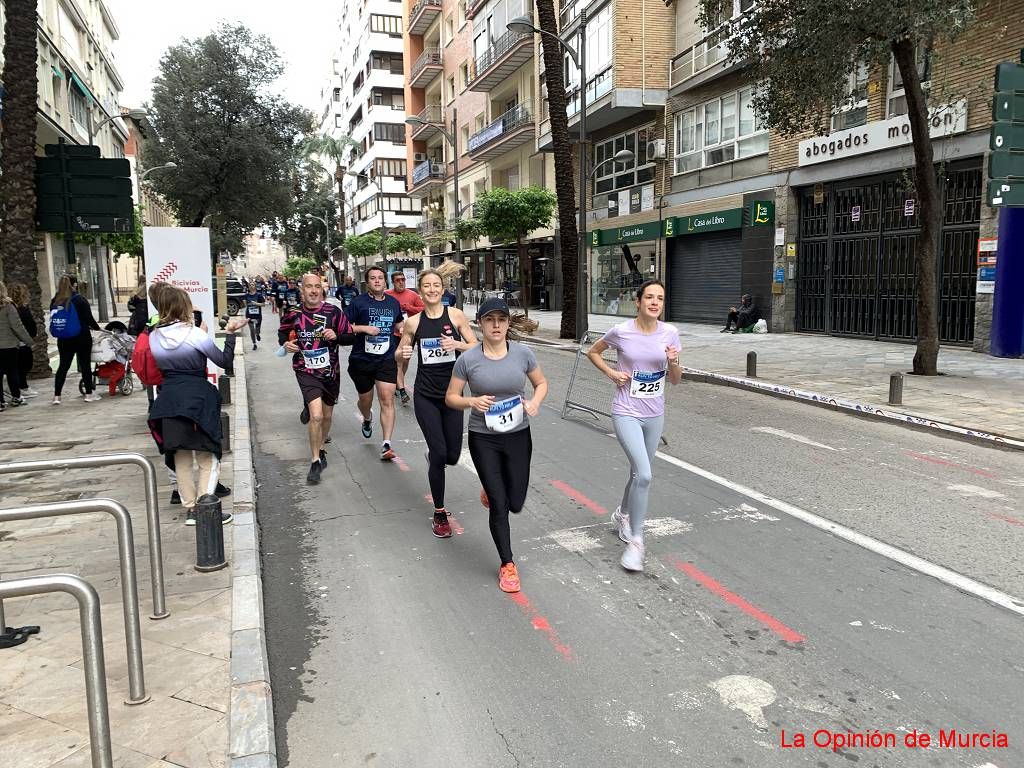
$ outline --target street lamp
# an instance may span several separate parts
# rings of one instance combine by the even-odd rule
[[[578,41],[576,50],[555,33],[541,29],[533,24],[528,16],[520,16],[507,23],[508,31],[524,34],[532,31],[554,40],[571,58],[580,74],[580,83],[579,158],[579,210],[577,272],[577,305],[576,330],[581,344],[588,329],[588,298],[586,294],[585,263],[586,243],[586,186],[588,178],[586,156],[586,123],[587,113],[586,32],[588,20],[587,12],[584,7],[579,13]]]
[[[173,169],[178,167],[176,163],[172,161],[170,161],[161,165],[150,168],[144,171],[140,177],[139,182],[140,185],[147,177],[152,172],[165,169]]]
[[[452,148],[453,158],[454,209],[456,219],[458,218],[460,209],[459,202],[459,157],[457,127],[457,109],[452,107],[452,125],[450,133],[443,124],[435,126]],[[460,270],[456,283],[456,306],[461,309],[464,303],[463,290],[463,274],[464,270]],[[455,259],[459,266],[463,265],[463,259],[461,249],[461,242],[457,236],[454,241]],[[405,123],[411,126],[421,126],[429,123],[417,116],[406,117]]]
[[[92,119],[92,112],[89,113],[88,140],[89,145],[93,144],[95,136],[103,125],[116,119],[124,117],[129,117],[138,121],[147,116],[147,111],[140,109],[133,109],[124,114],[115,114],[108,117],[94,125]]]

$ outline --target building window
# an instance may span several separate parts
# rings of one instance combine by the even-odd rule
[[[460,91],[465,90],[469,81],[469,67],[468,62],[464,62],[460,65],[459,72],[459,83]]]
[[[380,106],[389,107],[394,110],[404,110],[404,91],[397,89],[374,89],[371,94],[372,104],[375,106]]]
[[[674,174],[683,174],[702,168],[762,154],[768,151],[768,133],[753,108],[751,87],[724,95],[693,108],[676,113],[674,120]]]
[[[469,125],[463,125],[461,128],[461,135],[460,144],[461,154],[465,154],[468,148],[470,133]]]
[[[335,102],[341,102],[341,88],[333,88],[332,100]]]
[[[88,105],[85,97],[78,88],[73,85],[68,90],[68,95],[69,111],[72,118],[83,128],[87,128],[89,119],[88,114]]]
[[[377,141],[389,141],[394,143],[405,144],[405,123],[392,124],[394,123],[379,123],[374,123],[373,138]]]
[[[466,21],[466,0],[459,0],[458,7],[458,24],[460,28]]]
[[[403,66],[403,59],[401,54],[396,53],[378,52],[371,53],[370,66],[371,69],[384,70],[392,74],[402,75],[404,73]]]
[[[648,161],[646,153],[648,141],[654,137],[654,125],[648,125],[597,143],[595,147],[595,194],[613,191],[652,181],[655,174],[655,167],[653,161]],[[611,162],[615,154],[623,150],[628,150],[634,153],[634,159],[626,163]]]
[[[386,177],[400,179],[404,180],[407,175],[407,162],[403,159],[377,159],[374,165],[374,173],[379,177]]]
[[[894,61],[891,58],[889,68],[889,92],[887,102],[887,117],[907,114],[907,107],[905,91],[902,76]],[[918,73],[926,94],[929,90],[931,73],[931,51],[923,46],[918,46],[916,53]]]
[[[403,29],[402,24],[402,17],[396,16],[377,14],[372,14],[370,20],[370,31],[376,33],[382,33],[394,37],[401,37]]]
[[[453,74],[447,77],[447,84],[448,102],[454,99],[456,94],[455,85],[455,75]]]
[[[590,84],[612,66],[612,44],[613,23],[612,4],[607,4],[588,20],[587,37],[587,62],[588,84],[594,87]],[[566,87],[571,90],[579,87],[580,82],[579,71],[569,56],[564,54],[564,70]]]
[[[869,72],[867,64],[859,61],[848,76],[845,91],[844,101],[833,113],[831,128],[834,131],[860,126],[867,122],[867,88]]]
[[[454,20],[453,15],[449,14],[445,19],[444,27],[445,35],[444,45],[446,45],[452,41],[454,37]]]

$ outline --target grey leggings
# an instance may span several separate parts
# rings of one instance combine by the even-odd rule
[[[621,504],[621,512],[629,514],[631,530],[635,538],[642,538],[643,527],[647,512],[649,492],[652,479],[652,466],[664,426],[664,416],[640,418],[631,416],[615,415],[613,421],[615,433],[630,463],[630,473],[625,488]]]

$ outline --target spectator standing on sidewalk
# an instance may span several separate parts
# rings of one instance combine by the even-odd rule
[[[145,277],[140,277],[136,291],[130,298],[127,304],[127,307],[130,313],[130,318],[128,324],[128,333],[136,338],[146,328],[148,317],[148,312],[147,291]]]
[[[101,400],[100,394],[95,393],[91,367],[92,330],[99,331],[100,327],[92,315],[91,308],[87,300],[77,292],[77,278],[65,274],[59,282],[57,291],[50,304],[50,309],[65,317],[67,322],[71,323],[70,329],[77,325],[78,330],[76,334],[59,335],[59,326],[55,324],[55,317],[51,317],[51,334],[56,335],[59,358],[59,364],[56,372],[53,405],[60,405],[62,390],[72,363],[77,360],[78,367],[84,383],[86,403]],[[67,332],[69,326],[63,326]]]
[[[18,367],[18,342],[31,344],[31,338],[24,326],[4,284],[0,281],[0,412],[5,411],[7,406],[3,389],[3,378],[6,377],[12,398],[11,405],[15,407],[26,404],[21,396]]]
[[[19,316],[30,337],[34,340],[38,332],[38,327],[29,307],[29,289],[22,283],[13,283],[10,288],[10,294]],[[28,376],[31,371],[34,360],[32,348],[32,343],[20,343],[18,347],[18,377],[22,398],[31,398],[40,394],[28,385]]]
[[[163,377],[160,393],[150,406],[149,425],[160,452],[173,452],[181,502],[186,509],[186,525],[195,525],[195,507],[200,496],[214,493],[218,482],[222,435],[220,415],[221,400],[218,390],[209,383],[206,376],[207,358],[222,369],[229,366],[233,358],[237,331],[247,324],[246,318],[233,317],[227,324],[223,351],[217,347],[207,333],[194,326],[192,305],[187,293],[178,288],[168,288],[161,295],[161,322],[150,333],[150,348]],[[232,519],[230,513],[223,513],[222,520],[226,523]]]

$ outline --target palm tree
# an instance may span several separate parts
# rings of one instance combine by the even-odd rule
[[[335,138],[326,134],[312,134],[305,138],[300,148],[301,154],[307,159],[313,159],[320,164],[324,158],[335,161],[334,177],[337,187],[337,196],[339,216],[342,223],[342,235],[340,239],[343,244],[345,237],[345,230],[344,223],[346,214],[343,184],[344,178],[347,168],[346,164],[351,149],[360,147],[359,143],[346,135]],[[335,273],[336,278],[340,283],[340,272],[330,252],[326,256],[332,269]]]
[[[31,310],[39,326],[44,327],[41,289],[35,255],[35,218],[36,196],[34,177],[36,136],[36,114],[38,93],[37,60],[36,0],[6,0],[3,50],[4,66],[2,76],[5,92],[3,100],[3,127],[0,139],[0,217],[0,262],[7,285],[19,281],[29,287]],[[35,365],[32,374],[38,377],[51,375],[46,347],[46,333],[38,333],[34,346]]]
[[[563,52],[560,46],[541,36],[555,169],[555,184],[558,208],[563,291],[560,338],[576,339],[577,289],[578,271],[581,267],[578,240],[572,147],[569,136],[563,66]],[[559,30],[558,20],[552,0],[536,0],[538,26],[545,30]],[[587,151],[582,145],[580,151]]]

